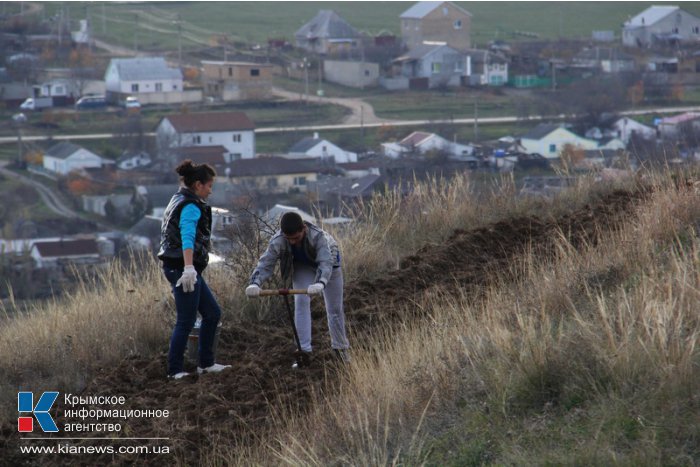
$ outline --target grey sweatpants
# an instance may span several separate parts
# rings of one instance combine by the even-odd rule
[[[342,268],[333,268],[333,273],[323,292],[332,349],[348,349],[349,345],[346,333],[343,303],[343,289],[344,285]],[[312,351],[311,338],[311,318],[310,305],[311,297],[307,295],[295,295],[295,323],[302,350],[308,352]],[[315,268],[294,262],[293,289],[305,289],[314,282],[316,274]]]

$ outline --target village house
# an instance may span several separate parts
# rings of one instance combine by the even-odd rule
[[[337,168],[340,169],[344,176],[348,178],[359,178],[366,175],[373,174],[380,174],[380,164],[376,162],[366,160],[359,162],[345,163],[337,164]]]
[[[269,64],[262,64],[241,62],[219,61],[202,61],[202,73],[201,78],[204,89],[204,96],[219,101],[265,100],[272,97],[272,74],[273,66]]]
[[[483,85],[498,86],[505,85],[508,81],[509,76],[508,71],[509,67],[507,59],[499,53],[495,53],[487,50],[481,50],[473,49],[465,52],[465,65],[459,68],[464,69],[463,76],[463,84],[468,85]]]
[[[149,165],[152,161],[150,155],[144,151],[135,152],[131,152],[125,151],[116,161],[117,167],[121,170],[132,170],[140,167],[144,167]]]
[[[635,71],[636,65],[634,57],[615,48],[605,47],[595,47],[584,49],[572,58],[572,67],[588,69],[594,71],[601,71],[604,73],[611,73],[630,72]]]
[[[320,158],[326,160],[333,159],[335,163],[340,163],[357,162],[357,153],[346,151],[327,140],[320,138],[318,133],[314,132],[313,136],[304,138],[296,143],[288,150],[288,154],[282,157],[296,159]]]
[[[279,225],[281,216],[287,212],[294,212],[300,215],[304,221],[316,224],[317,220],[310,214],[297,207],[280,204],[276,204],[261,216],[269,225]]]
[[[116,221],[120,218],[128,217],[131,212],[133,194],[113,194],[106,195],[81,195],[82,205],[83,211],[94,213],[104,217],[110,216],[112,221]]]
[[[362,89],[375,86],[379,83],[380,69],[379,64],[366,61],[342,60],[323,60],[323,76],[326,81],[339,84],[350,87]]]
[[[340,211],[342,206],[362,200],[368,200],[375,192],[384,189],[384,178],[379,174],[369,174],[354,178],[331,176],[320,176],[314,183],[310,184],[308,190],[313,196],[315,200],[325,211],[336,212]]]
[[[338,55],[349,52],[357,48],[361,40],[361,36],[358,31],[336,13],[331,10],[320,10],[316,16],[297,30],[295,34],[296,46],[305,50],[319,54]]]
[[[634,136],[646,139],[656,139],[656,129],[652,127],[648,126],[628,117],[622,117],[613,122],[612,127],[613,136],[619,137],[626,145],[630,143],[630,139]]]
[[[124,241],[127,247],[135,251],[145,251],[155,255],[160,247],[160,239],[162,224],[162,216],[146,215],[125,232]]]
[[[661,119],[657,126],[661,138],[674,139],[679,137],[684,129],[694,127],[700,119],[700,113],[694,112],[688,112],[681,114]]]
[[[76,264],[98,264],[101,260],[97,242],[95,238],[89,238],[85,239],[62,239],[50,241],[42,241],[34,242],[30,251],[30,255],[35,261],[36,267],[41,268],[54,268],[62,266],[67,263]]]
[[[532,154],[539,154],[549,159],[559,158],[561,152],[567,145],[577,149],[587,150],[599,148],[599,143],[594,140],[582,137],[559,125],[551,124],[539,124],[538,126],[521,137],[519,143],[525,153]]]
[[[186,146],[184,147],[180,147],[175,150],[176,155],[176,163],[189,159],[198,164],[203,164],[205,163],[213,167],[218,172],[224,170],[227,163],[227,157],[226,159],[227,150],[222,146]]]
[[[190,102],[199,102],[203,99],[201,90],[185,91],[182,72],[179,68],[170,67],[163,57],[140,57],[136,58],[112,58],[105,73],[106,96],[108,101],[114,103],[123,103],[127,97],[132,96],[138,97],[140,104],[168,104]]]
[[[473,154],[474,150],[473,146],[465,145],[450,141],[434,133],[430,133],[419,131],[411,133],[403,139],[397,142],[390,142],[381,144],[384,155],[393,159],[411,155],[424,155],[432,153],[443,153],[449,157],[455,159],[468,158]]]
[[[430,89],[443,86],[458,86],[461,82],[461,78],[465,71],[465,56],[455,49],[442,43],[423,43],[412,48],[405,54],[393,60],[395,70],[392,75],[403,77],[404,81],[403,87],[413,89]]]
[[[16,108],[27,98],[33,96],[32,84],[26,80],[22,80],[14,74],[10,73],[6,67],[0,67],[0,102],[7,108]]]
[[[80,83],[75,80],[60,78],[55,79],[51,79],[42,83],[33,86],[33,97],[52,97],[54,106],[60,106],[73,104],[77,98],[81,95],[82,90],[78,89]]]
[[[98,155],[71,142],[64,141],[53,146],[46,151],[43,156],[43,168],[51,172],[61,175],[66,175],[72,171],[90,168],[101,168],[104,164],[103,159]]]
[[[159,154],[174,158],[175,148],[190,147],[212,147],[221,146],[225,148],[224,156],[226,163],[241,159],[252,159],[255,155],[255,126],[244,112],[202,112],[200,113],[176,114],[163,117],[157,126],[156,133],[156,138]]]
[[[401,36],[405,45],[410,49],[421,46],[425,42],[441,42],[455,49],[464,50],[471,48],[470,36],[472,15],[467,11],[451,2],[423,1],[415,4],[400,15],[401,27]]]
[[[622,30],[622,41],[625,46],[636,47],[648,47],[656,45],[671,45],[681,43],[696,43],[700,38],[700,18],[674,5],[655,5],[649,7],[624,23]]]
[[[237,160],[230,163],[230,182],[241,185],[249,190],[270,193],[287,193],[293,191],[306,192],[308,183],[316,180],[318,171],[321,165],[319,159],[289,159],[278,157],[259,157],[261,158]]]
[[[154,185],[139,185],[134,188],[133,199],[132,204],[143,207],[144,214],[162,218],[164,212],[172,197],[178,189],[177,184],[156,184]]]

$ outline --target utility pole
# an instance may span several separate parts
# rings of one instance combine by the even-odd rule
[[[105,35],[106,33],[106,13],[105,6],[106,2],[102,2],[102,34]]]
[[[363,139],[362,143],[363,142],[364,144],[364,137],[365,133],[364,126],[364,105],[361,104],[360,107],[360,115],[361,135]]]
[[[22,149],[23,145],[22,140],[21,125],[20,121],[16,123],[17,133],[17,142],[18,148],[17,146],[18,151],[17,156],[17,167],[20,168],[22,167],[23,157],[23,153]]]
[[[179,65],[181,68],[182,64],[182,34],[181,17],[179,13],[177,14],[178,36],[178,49]]]
[[[63,28],[64,14],[64,10],[62,7],[59,13],[59,17],[57,26],[58,40],[59,48],[62,44]]]
[[[323,56],[319,55],[318,60],[319,60],[318,67],[318,87],[317,94],[319,97],[319,101],[322,96],[323,96],[322,84],[322,57]]]
[[[90,13],[89,8],[86,4],[85,9],[86,33],[88,45],[88,49],[91,54],[93,50],[92,44],[93,42],[92,33],[92,23],[90,17]]]
[[[474,137],[475,141],[478,140],[478,90],[475,95],[474,106]]]
[[[135,17],[134,24],[134,47],[133,47],[135,52],[138,52],[138,19],[139,21],[138,13],[135,13],[134,16]]]
[[[309,64],[306,57],[304,57],[303,61],[303,65],[305,72],[305,99],[308,103],[309,93],[308,70],[308,68]]]

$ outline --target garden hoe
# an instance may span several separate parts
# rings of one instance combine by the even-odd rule
[[[289,295],[300,294],[307,294],[307,289],[278,289],[276,290],[261,290],[260,296],[269,296],[278,295],[283,296],[291,325],[297,349],[295,353],[296,362],[293,368],[299,368],[308,366],[310,364],[309,353],[302,351],[294,320],[292,309],[289,300]]]

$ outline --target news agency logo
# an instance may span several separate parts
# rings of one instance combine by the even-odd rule
[[[34,415],[42,431],[47,432],[57,432],[59,431],[53,419],[48,412],[57,398],[59,393],[54,391],[48,391],[42,393],[36,405],[33,402],[34,397],[32,392],[18,392],[18,411],[20,414],[29,412]],[[18,432],[33,432],[33,422],[34,418],[31,416],[20,416],[18,419]]]

